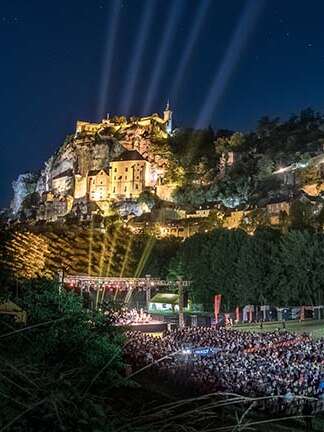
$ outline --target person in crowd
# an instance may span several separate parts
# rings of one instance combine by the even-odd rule
[[[135,370],[151,363],[152,373],[156,373],[165,379],[177,384],[186,386],[198,393],[217,392],[229,392],[252,397],[268,397],[259,406],[264,409],[271,409],[275,412],[302,412],[307,401],[312,410],[324,409],[324,388],[322,384],[324,379],[324,339],[315,340],[309,335],[300,335],[284,330],[265,333],[261,332],[242,332],[230,328],[194,327],[167,331],[160,339],[140,332],[127,332],[128,341],[125,346],[125,359]],[[214,348],[213,354],[205,357],[194,354],[197,347],[207,347]]]

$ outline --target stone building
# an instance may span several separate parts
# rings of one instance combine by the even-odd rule
[[[66,216],[71,210],[73,205],[73,197],[69,195],[65,196],[53,196],[49,197],[39,205],[36,217],[37,220],[55,221],[62,217]]]
[[[78,199],[82,199],[86,197],[87,196],[88,188],[88,180],[87,175],[75,174],[74,179],[74,198],[78,200]]]
[[[151,164],[143,158],[139,152],[135,150],[127,150],[120,155],[120,156],[110,163],[111,190],[110,197],[118,200],[126,198],[136,198],[143,192],[145,188],[153,186],[151,176]]]
[[[293,202],[286,200],[282,200],[284,201],[274,202],[270,203],[266,205],[266,209],[269,217],[270,223],[272,225],[278,225],[280,222],[283,215],[289,216],[292,203]]]
[[[101,169],[99,170],[95,170],[89,171],[88,176],[88,181],[89,201],[101,201],[108,200],[110,196],[111,190],[109,171],[108,169]]]

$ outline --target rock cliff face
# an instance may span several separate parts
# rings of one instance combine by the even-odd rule
[[[85,136],[87,137],[79,137],[74,140],[73,152],[74,154],[74,169],[76,174],[85,175],[90,170],[106,168],[111,160],[120,155],[125,150],[115,137]],[[64,161],[65,155],[61,159],[61,163]]]
[[[126,150],[136,150],[151,163],[152,175],[158,175],[166,164],[165,160],[152,150],[152,141],[160,139],[165,139],[167,135],[165,128],[166,123],[162,118],[155,114],[148,117],[128,120],[120,118],[115,121],[104,120],[100,123],[77,122],[76,133],[67,137],[56,153],[46,161],[39,174],[21,174],[13,184],[14,196],[11,205],[12,214],[18,214],[24,199],[33,192],[37,192],[40,200],[47,191],[64,196],[73,195],[73,189],[78,179],[84,180],[86,185],[87,173],[92,170],[96,170],[108,167],[110,162]],[[135,214],[143,210],[135,209]]]
[[[37,174],[30,173],[27,173],[19,175],[18,179],[13,182],[12,185],[14,192],[14,197],[10,205],[10,209],[15,216],[19,211],[23,202],[26,197],[36,191],[38,176]]]
[[[103,168],[107,167],[110,161],[121,154],[124,149],[117,139],[111,137],[101,137],[88,134],[83,136],[69,137],[58,150],[55,155],[51,156],[45,163],[37,180],[35,191],[42,195],[42,193],[49,191],[53,189],[53,179],[65,172],[71,171],[70,173],[79,174],[84,176],[90,170]],[[65,192],[70,194],[70,188],[67,188]],[[17,202],[21,204],[22,200]],[[67,185],[71,184],[67,181]]]

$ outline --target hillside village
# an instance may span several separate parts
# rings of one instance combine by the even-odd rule
[[[286,229],[290,224],[309,223],[316,227],[322,226],[324,179],[324,121],[322,115],[309,109],[285,122],[265,118],[261,119],[256,130],[248,134],[226,131],[179,129],[173,127],[173,113],[168,103],[162,115],[156,114],[144,117],[108,117],[97,123],[78,121],[73,135],[69,136],[55,154],[46,161],[42,170],[37,174],[31,173],[23,174],[13,183],[14,195],[9,211],[3,212],[2,216],[8,225],[27,223],[31,225],[54,223],[88,223],[92,220],[100,229],[112,218],[120,218],[134,234],[145,232],[160,237],[174,236],[184,238],[219,227],[230,229],[241,228],[252,234],[258,226],[271,226]]]

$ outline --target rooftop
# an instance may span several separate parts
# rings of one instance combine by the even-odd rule
[[[141,154],[136,150],[126,150],[118,157],[113,160],[113,162],[118,161],[134,161],[145,160]]]
[[[91,176],[96,176],[100,171],[104,171],[108,176],[109,174],[109,170],[104,168],[100,169],[98,169],[90,170],[88,173],[89,178]]]
[[[179,300],[179,295],[174,293],[158,293],[152,298],[151,298],[150,302],[153,303],[173,304],[178,304]]]
[[[55,179],[67,177],[72,177],[73,175],[73,170],[71,169],[67,169],[69,170],[66,170],[60,173],[53,177],[53,179]]]

